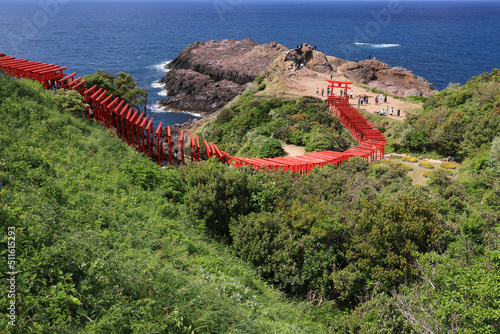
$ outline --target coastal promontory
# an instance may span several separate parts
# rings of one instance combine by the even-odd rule
[[[292,50],[275,42],[260,44],[248,38],[242,40],[228,39],[217,41],[196,42],[187,47],[171,62],[166,66],[169,70],[161,80],[170,97],[159,101],[162,108],[179,111],[197,112],[207,116],[220,110],[231,100],[245,91],[246,87],[266,71],[266,91],[270,93],[285,93],[303,95],[314,95],[317,87],[326,88],[326,79],[334,78],[337,80],[354,81],[358,86],[363,85],[397,96],[432,96],[438,92],[430,82],[408,70],[401,67],[394,67],[375,59],[349,61],[327,55],[314,47],[303,43]],[[355,95],[366,94],[358,88]],[[298,80],[307,78],[311,80]]]
[[[218,110],[236,96],[242,93],[248,83],[252,82],[270,65],[277,55],[284,52],[287,48],[277,43],[260,44],[247,38],[242,40],[228,39],[217,41],[197,42],[185,48],[168,66],[170,70],[161,81],[172,98],[165,99],[159,102],[163,107],[176,110],[200,112],[204,114],[210,114]]]

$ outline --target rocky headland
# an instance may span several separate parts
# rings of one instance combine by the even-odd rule
[[[374,59],[352,62],[329,56],[305,46],[291,49],[277,43],[260,44],[248,38],[242,40],[228,39],[217,41],[197,42],[187,47],[171,62],[167,66],[169,70],[161,81],[171,97],[161,100],[160,105],[167,109],[197,112],[208,115],[218,111],[239,94],[262,73],[267,70],[266,80],[271,91],[276,90],[286,91],[289,87],[290,79],[297,71],[306,73],[311,76],[322,74],[341,76],[349,80],[382,90],[398,96],[430,96],[438,92],[428,81],[401,67],[392,67],[378,60]]]
[[[160,103],[163,107],[174,110],[193,111],[208,114],[216,112],[235,97],[243,92],[248,84],[254,81],[273,61],[279,54],[284,52],[287,48],[277,43],[260,44],[248,38],[242,40],[228,39],[217,41],[197,42],[185,48],[168,66],[170,70],[161,81],[172,98],[163,99]]]

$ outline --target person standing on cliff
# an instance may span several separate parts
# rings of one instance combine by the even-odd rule
[[[397,112],[397,117],[400,117],[400,113],[401,111],[398,107]]]
[[[317,87],[316,91],[316,95],[319,95],[319,87]]]

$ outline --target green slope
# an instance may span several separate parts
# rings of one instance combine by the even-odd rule
[[[0,77],[0,181],[3,185],[0,194],[1,265],[2,285],[7,286],[8,272],[15,270],[15,298],[10,298],[3,288],[0,297],[0,307],[4,313],[11,301],[15,301],[15,327],[9,326],[7,316],[0,317],[0,332],[23,333],[293,333],[297,332],[322,333],[322,328],[302,318],[308,303],[292,303],[262,281],[251,266],[224,251],[223,247],[204,235],[186,215],[182,205],[182,187],[176,170],[161,169],[124,144],[99,124],[90,124],[81,115],[62,112],[52,92],[47,92],[33,82]],[[15,227],[15,262],[8,267],[8,231]]]

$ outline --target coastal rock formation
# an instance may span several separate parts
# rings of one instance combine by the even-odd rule
[[[361,62],[349,62],[342,65],[339,69],[340,73],[343,73],[345,77],[350,80],[364,84],[369,84],[369,82],[378,79],[375,75],[375,70],[371,67]]]
[[[171,97],[161,100],[160,105],[167,109],[198,112],[207,115],[217,112],[235,97],[243,92],[247,86],[267,69],[266,84],[270,91],[285,91],[289,89],[287,80],[295,76],[298,70],[308,76],[317,77],[320,73],[340,75],[350,80],[383,90],[399,96],[430,96],[438,92],[428,81],[401,67],[392,67],[375,59],[352,62],[329,56],[305,46],[289,49],[277,43],[260,44],[248,38],[242,40],[228,39],[217,41],[197,42],[185,48],[168,66],[170,70],[161,81]]]
[[[337,67],[338,72],[342,74],[348,79],[365,84],[371,87],[375,87],[399,96],[432,96],[438,92],[433,85],[423,78],[415,75],[410,71],[401,67],[392,67],[387,64],[374,59],[357,62],[346,62]]]
[[[272,62],[277,56],[289,49],[277,43],[260,44],[248,38],[242,40],[228,39],[217,41],[197,42],[185,48],[168,66],[170,70],[160,82],[165,83],[165,88],[173,98],[165,99],[159,102],[163,107],[175,110],[194,111],[209,114],[216,112],[233,98],[243,92],[247,84],[254,81]]]

